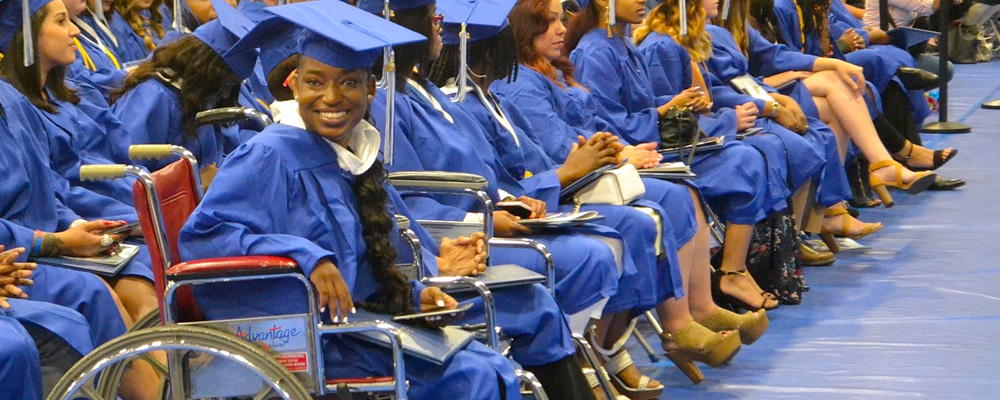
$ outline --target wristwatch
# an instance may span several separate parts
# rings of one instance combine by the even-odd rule
[[[775,100],[771,100],[769,103],[771,107],[771,112],[768,116],[768,118],[771,118],[777,115],[778,111],[782,108],[781,104]]]

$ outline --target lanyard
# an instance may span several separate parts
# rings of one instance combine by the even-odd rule
[[[89,55],[84,48],[81,43],[77,38],[73,39],[78,51],[80,52],[82,60],[84,64],[85,68],[91,71],[96,71],[96,67]]]
[[[793,1],[794,5],[795,4],[798,15],[798,20],[800,29],[801,41],[801,51],[805,54],[806,40],[806,35],[804,31],[805,26],[803,14],[802,10],[798,3]]]
[[[79,37],[83,37],[83,39],[95,45],[102,50],[112,63],[116,69],[121,69],[121,66],[115,56],[104,46],[100,43],[95,43],[91,41],[85,36],[79,36],[74,39],[75,44],[80,52],[87,70],[96,71],[96,66],[89,54],[82,45],[83,44],[79,41]]]

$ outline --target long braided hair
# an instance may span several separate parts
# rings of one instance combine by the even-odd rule
[[[822,51],[825,55],[832,51],[832,44],[830,35],[829,18],[830,0],[794,0],[802,12],[803,26],[802,33],[807,35],[814,32],[818,34]]]
[[[356,198],[356,208],[363,228],[362,235],[367,247],[368,258],[379,287],[377,294],[378,301],[360,303],[361,307],[373,312],[395,315],[411,312],[413,308],[412,299],[412,288],[405,277],[396,266],[397,253],[390,239],[394,227],[392,218],[387,211],[388,197],[384,184],[386,174],[382,162],[377,160],[369,169],[357,177],[352,185],[352,189]]]
[[[518,56],[516,40],[512,28],[508,26],[495,35],[482,40],[468,42],[468,59],[469,67],[478,69],[486,73],[492,73],[496,79],[505,79],[509,82],[517,79]],[[438,60],[434,61],[430,69],[428,78],[438,86],[445,86],[448,80],[458,76],[460,61],[459,45],[445,45]]]
[[[686,36],[680,35],[680,11],[677,2],[669,0],[665,0],[650,12],[633,34],[634,43],[639,44],[652,32],[669,35],[688,51],[693,61],[700,62],[707,60],[712,56],[712,50],[711,37],[705,29],[706,19],[706,13],[698,1],[687,1],[687,19],[688,23]]]

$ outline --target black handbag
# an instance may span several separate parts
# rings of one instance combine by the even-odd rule
[[[701,131],[698,125],[696,116],[690,109],[671,107],[666,114],[660,117],[658,123],[660,139],[660,148],[664,149],[677,148],[694,143],[700,137]]]

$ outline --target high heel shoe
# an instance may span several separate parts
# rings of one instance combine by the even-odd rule
[[[641,400],[658,399],[664,390],[664,385],[640,372],[640,377],[635,387],[628,386],[624,380],[618,375],[635,365],[624,345],[630,337],[629,332],[635,329],[636,319],[633,319],[625,333],[610,349],[606,349],[599,345],[593,329],[588,330],[587,338],[594,350],[595,354],[600,360],[612,383],[617,392],[632,400]]]
[[[951,149],[947,157],[944,156],[944,150],[934,150],[932,158],[932,167],[929,168],[925,167],[910,166],[909,162],[911,158],[913,150],[915,146],[912,142],[906,141],[904,145],[909,145],[909,150],[906,156],[900,162],[913,172],[936,170],[955,157],[958,153],[958,149]]]
[[[734,331],[726,335],[712,331],[696,322],[692,321],[673,334],[664,333],[661,337],[665,349],[671,342],[677,345],[677,349],[667,351],[666,356],[695,384],[700,383],[704,378],[703,374],[694,362],[700,362],[715,368],[730,361],[739,351],[741,347],[739,332]]]
[[[839,230],[831,230],[825,227],[821,228],[820,236],[834,254],[839,250],[839,246],[834,238],[834,235],[839,235],[850,238],[854,240],[858,240],[882,229],[885,226],[880,223],[865,226],[860,233],[852,234],[850,230],[852,219],[848,211],[842,203],[831,207],[826,210],[824,216],[827,218],[834,218],[838,216],[842,216],[842,223]]]
[[[769,321],[765,311],[761,310],[739,314],[717,307],[714,312],[707,317],[696,321],[703,326],[713,331],[717,332],[733,330],[738,331],[742,344],[749,345],[753,343],[763,335],[769,326]]]
[[[915,172],[916,176],[910,183],[903,183],[902,172],[904,167],[899,163],[891,159],[880,161],[869,166],[870,184],[873,189],[882,201],[886,208],[890,208],[894,206],[894,202],[889,194],[887,187],[895,187],[905,191],[910,194],[917,194],[925,190],[933,184],[936,178],[936,173],[928,171]],[[891,181],[887,181],[873,173],[877,170],[889,167],[895,168],[895,179]]]
[[[739,276],[745,279],[753,279],[746,270],[740,271],[730,271],[718,269],[715,276],[716,281],[712,288],[714,292],[713,297],[722,301],[727,301],[733,309],[744,308],[755,311],[758,310],[772,310],[779,307],[780,303],[773,294],[763,291],[760,292],[762,300],[760,305],[751,304],[735,296],[725,292],[721,288],[721,282],[723,277],[728,276]],[[767,307],[768,301],[773,301],[775,306]]]

